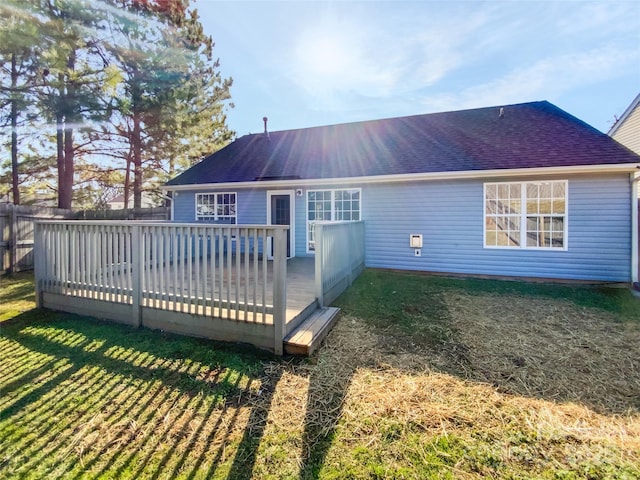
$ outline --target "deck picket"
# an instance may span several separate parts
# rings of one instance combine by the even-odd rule
[[[245,278],[243,296],[244,300],[244,304],[243,311],[245,320],[248,318],[248,307],[249,299],[248,295],[249,273],[249,244],[250,242],[249,229],[245,228],[240,230],[240,238],[244,238],[244,246],[243,250],[244,260],[244,280]]]
[[[262,260],[262,276],[263,276],[261,284],[262,290],[262,298],[266,299],[267,271],[267,262],[268,254],[263,250],[267,250],[267,233],[266,229],[261,229],[263,251]],[[266,322],[266,300],[265,301],[262,302],[262,319],[263,323]]]
[[[257,284],[259,276],[258,273],[258,254],[259,250],[258,229],[256,228],[252,230],[254,234],[253,236],[254,240],[253,249],[253,276],[254,280],[252,283],[252,290],[253,308],[252,308],[254,319],[257,319],[257,304]]]

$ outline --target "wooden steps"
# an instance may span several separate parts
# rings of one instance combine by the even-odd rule
[[[284,339],[284,350],[286,354],[310,356],[320,345],[338,318],[340,309],[335,307],[324,307],[316,310],[302,323]]]

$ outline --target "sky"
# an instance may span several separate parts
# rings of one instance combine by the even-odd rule
[[[270,131],[446,111],[547,100],[606,133],[640,92],[640,1],[390,1],[234,1],[192,0],[192,7],[198,9],[205,32],[213,37],[222,76],[233,78],[232,101],[236,107],[228,111],[228,124],[239,136],[263,131],[263,116],[268,116]]]

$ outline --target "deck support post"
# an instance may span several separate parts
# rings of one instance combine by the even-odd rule
[[[141,304],[142,288],[141,281],[144,258],[143,246],[141,243],[140,224],[133,224],[131,227],[131,242],[132,294],[132,325],[141,327]]]
[[[274,353],[277,355],[283,355],[283,343],[286,331],[286,304],[287,300],[286,295],[287,257],[287,229],[283,229],[277,228],[274,233],[273,264],[273,297],[274,301],[273,310],[274,334]]]

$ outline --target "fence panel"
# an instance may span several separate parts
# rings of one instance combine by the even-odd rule
[[[44,207],[4,204],[0,204],[0,274],[29,270],[34,268],[33,248],[34,244],[34,222],[42,219],[69,218],[74,214],[69,210]]]
[[[166,207],[120,210],[105,210],[73,212],[69,210],[54,208],[23,205],[0,204],[0,274],[34,269],[34,258],[33,254],[34,242],[34,222],[41,220],[54,219],[123,220],[150,220],[157,221],[168,220],[170,215],[170,209]]]

